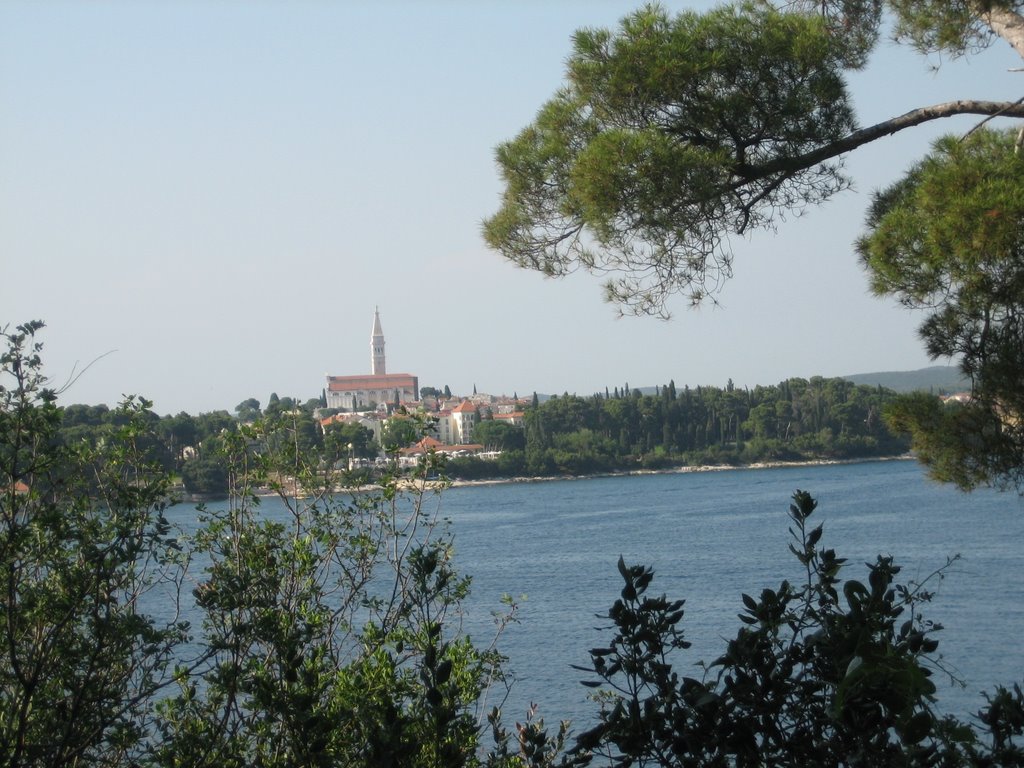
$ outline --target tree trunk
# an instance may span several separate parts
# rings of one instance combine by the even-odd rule
[[[981,9],[982,4],[977,2],[973,5],[979,9],[980,18],[998,36],[1010,45],[1020,56],[1024,59],[1024,17],[1015,12],[1005,8],[1001,8],[993,4],[987,9]]]

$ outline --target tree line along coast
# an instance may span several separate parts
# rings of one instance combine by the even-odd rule
[[[302,402],[273,394],[264,408],[255,397],[241,402],[232,414],[225,410],[197,414],[157,415],[147,403],[140,413],[149,428],[140,443],[151,459],[179,478],[188,494],[215,495],[228,492],[229,436],[261,423],[288,426],[302,450],[314,453],[323,467],[371,475],[391,458],[416,457],[419,446],[436,446],[446,459],[445,473],[453,480],[547,477],[705,466],[739,466],[761,463],[846,460],[900,456],[910,449],[909,439],[890,424],[892,414],[905,397],[887,388],[854,383],[841,378],[791,378],[778,384],[751,388],[703,386],[677,388],[673,381],[646,393],[627,385],[586,397],[567,394],[514,400],[516,411],[501,418],[487,396],[443,399],[442,391],[428,387],[420,404],[381,404],[366,412],[340,414],[323,408],[320,397]],[[61,408],[60,440],[96,445],[125,422],[124,412],[106,406],[74,404]],[[437,439],[437,412],[454,403],[469,405],[470,423],[458,445],[440,444]],[[937,395],[919,393],[920,397],[941,400]],[[960,407],[951,399],[944,408]]]

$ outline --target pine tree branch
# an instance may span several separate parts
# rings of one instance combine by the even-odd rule
[[[894,118],[854,132],[843,138],[807,153],[792,157],[782,157],[763,164],[751,166],[737,165],[734,170],[737,177],[746,182],[764,178],[780,173],[789,174],[808,169],[881,138],[934,120],[968,114],[988,116],[998,116],[1024,118],[1024,105],[1020,102],[1000,102],[969,100],[959,100],[916,109]]]

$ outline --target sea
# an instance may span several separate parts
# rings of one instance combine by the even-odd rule
[[[472,593],[465,606],[462,627],[480,647],[490,645],[497,631],[493,613],[505,611],[504,594],[516,602],[516,620],[497,635],[497,647],[506,657],[511,686],[494,685],[481,706],[481,712],[500,705],[507,722],[522,721],[531,705],[549,725],[568,718],[576,732],[589,726],[599,709],[580,681],[594,677],[573,667],[589,664],[588,649],[607,643],[611,636],[605,614],[622,589],[616,561],[652,566],[655,576],[649,592],[687,601],[681,626],[692,647],[676,661],[681,674],[700,677],[701,663],[714,661],[740,626],[741,596],[801,580],[802,568],[788,549],[791,524],[787,512],[794,491],[809,491],[819,503],[809,525],[825,525],[820,547],[830,547],[847,560],[842,576],[866,580],[866,565],[881,555],[894,557],[904,581],[924,582],[936,595],[924,609],[925,617],[942,624],[935,674],[940,710],[968,719],[986,703],[982,692],[1024,681],[1024,501],[1015,493],[981,489],[968,494],[930,480],[916,461],[892,460],[860,463],[602,477],[453,487],[428,500],[428,512],[448,521],[454,541],[456,569],[472,578]],[[273,502],[263,504],[264,514],[274,515]]]

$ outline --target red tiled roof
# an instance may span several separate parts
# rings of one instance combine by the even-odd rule
[[[429,436],[425,436],[421,440],[414,444],[398,451],[404,455],[411,455],[425,453],[431,450],[437,450],[444,447],[441,442]]]
[[[437,453],[478,452],[482,451],[485,446],[478,444],[452,445],[445,445],[434,439],[426,436],[424,439],[410,447],[401,450],[400,453],[406,456],[422,454],[432,450]]]
[[[471,403],[471,402],[467,400],[460,403],[460,404],[451,410],[454,412],[458,412],[462,413],[467,412],[476,412],[476,406]]]
[[[378,420],[377,413],[339,413],[324,418],[319,421],[320,427],[325,428],[337,423],[359,423],[366,420]]]

